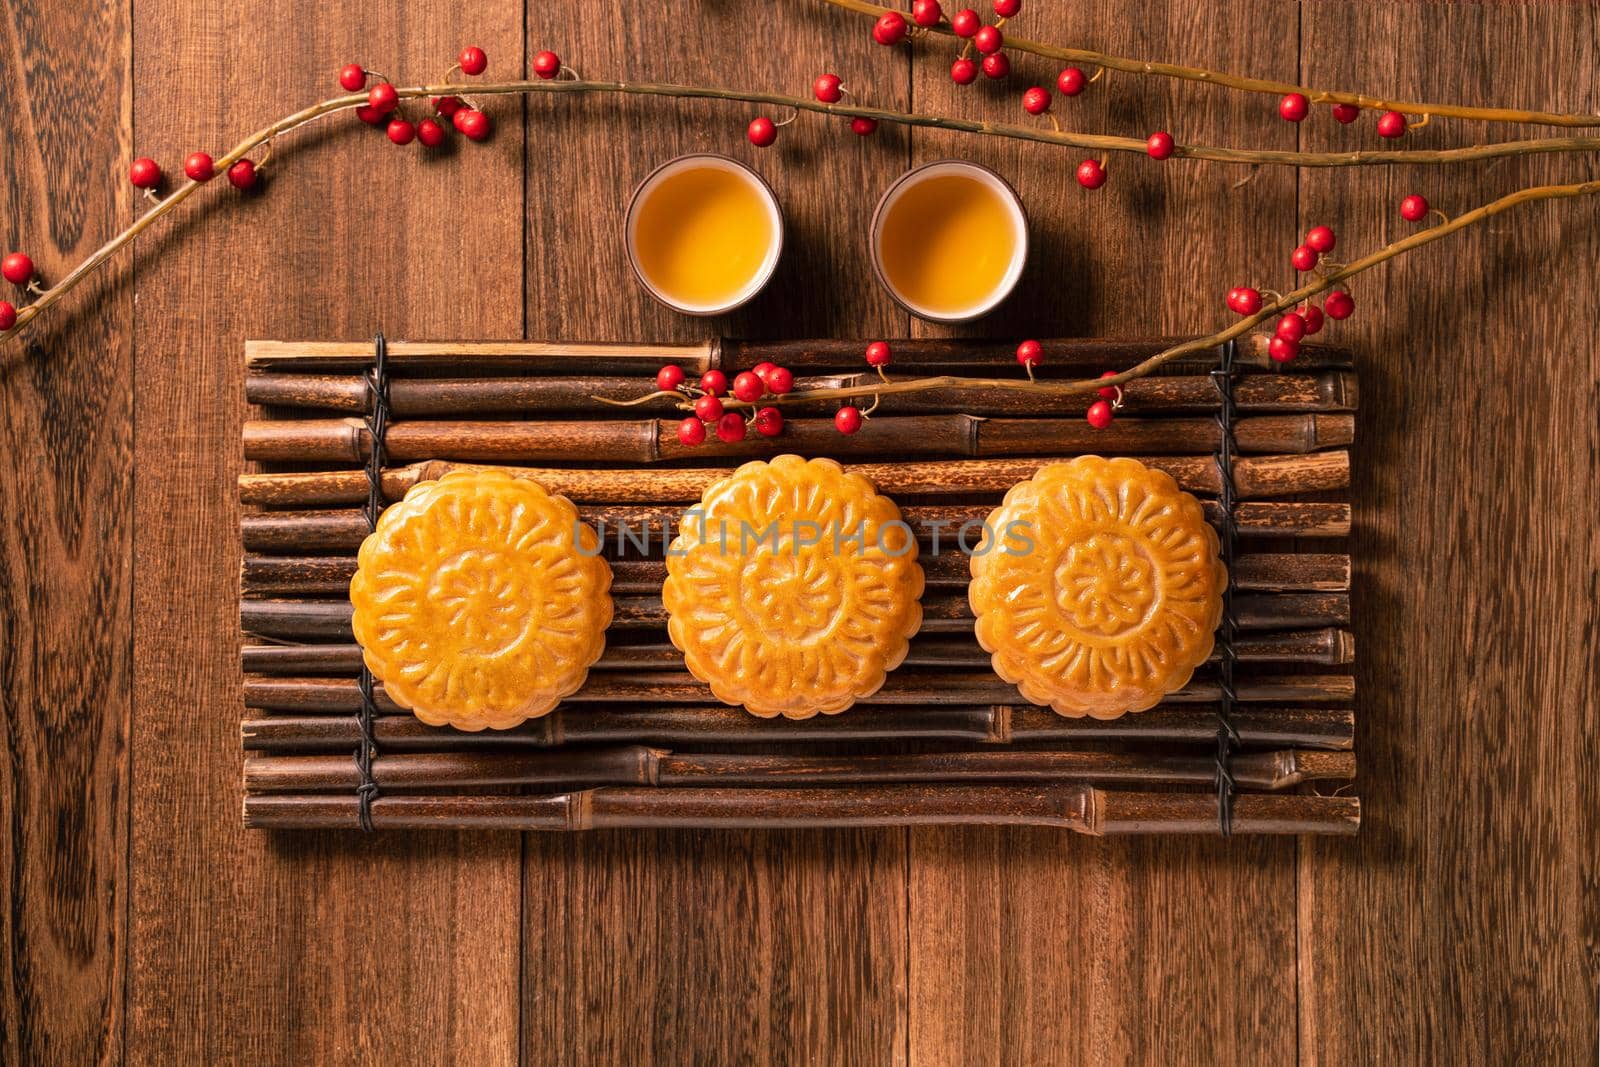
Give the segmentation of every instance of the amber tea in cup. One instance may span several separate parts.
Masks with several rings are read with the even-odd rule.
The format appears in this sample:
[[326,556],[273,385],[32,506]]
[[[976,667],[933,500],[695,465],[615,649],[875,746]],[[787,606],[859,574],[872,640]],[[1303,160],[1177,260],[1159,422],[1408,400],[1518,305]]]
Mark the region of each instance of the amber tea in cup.
[[659,302],[688,315],[713,315],[731,310],[750,300],[764,286],[776,267],[783,240],[782,216],[772,189],[753,171],[734,160],[715,154],[681,156],[656,169],[635,191],[627,214],[626,237],[630,261],[641,284]]
[[1028,244],[1026,218],[1019,199],[1007,183],[988,168],[962,161],[947,160],[922,165],[899,177],[882,196],[872,219],[871,248],[874,267],[881,283],[898,303],[918,317],[941,322],[960,322],[976,318],[995,308],[1016,285],[1026,260]]

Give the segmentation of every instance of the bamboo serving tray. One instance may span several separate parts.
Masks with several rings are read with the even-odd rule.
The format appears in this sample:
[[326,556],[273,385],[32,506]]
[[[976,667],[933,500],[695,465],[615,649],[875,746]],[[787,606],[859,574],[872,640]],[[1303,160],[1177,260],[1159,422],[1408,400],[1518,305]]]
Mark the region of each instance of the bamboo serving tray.
[[[683,448],[671,407],[617,409],[594,399],[644,396],[660,364],[734,372],[768,359],[794,370],[797,387],[869,384],[858,341],[733,342],[686,345],[387,343],[384,445],[369,473],[372,343],[249,343],[246,400],[263,410],[243,427],[244,456],[255,468],[240,477],[246,826],[268,828],[488,827],[543,831],[619,827],[831,827],[961,823],[1051,825],[1087,833],[1355,833],[1361,809],[1347,782],[1355,776],[1348,493],[1358,383],[1348,352],[1309,345],[1287,372],[1268,362],[1256,339],[1232,352],[1234,418],[1218,419],[1217,356],[1177,362],[1126,387],[1127,406],[1110,429],[1095,431],[1082,418],[1084,402],[990,389],[893,395],[854,437],[833,430],[830,405],[788,405],[782,436]],[[1158,708],[1114,720],[1070,719],[1031,705],[994,674],[974,635],[966,594],[968,558],[952,549],[924,556],[924,623],[907,659],[877,694],[841,715],[772,722],[719,703],[689,674],[664,634],[662,534],[711,482],[748,458],[788,453],[833,457],[866,474],[912,521],[980,519],[1046,461],[1088,453],[1133,456],[1172,475],[1225,531],[1219,450],[1233,453],[1233,675],[1213,660]],[[606,537],[616,609],[605,654],[582,689],[550,715],[508,731],[465,732],[427,726],[363,683],[347,588],[375,507],[456,467],[491,464],[525,470],[595,523],[649,525],[655,554],[615,554],[616,537]],[[1014,345],[931,338],[894,342],[896,379],[934,374],[1015,377]],[[1042,377],[1083,377],[1131,365],[1172,341],[1047,340]]]

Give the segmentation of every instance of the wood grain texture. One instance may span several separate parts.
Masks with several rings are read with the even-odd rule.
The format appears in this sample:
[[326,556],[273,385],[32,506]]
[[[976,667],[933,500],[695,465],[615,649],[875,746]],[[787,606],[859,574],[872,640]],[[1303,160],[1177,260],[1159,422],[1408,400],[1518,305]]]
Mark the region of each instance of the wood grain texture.
[[[240,827],[236,610],[239,546],[232,538],[196,538],[196,530],[237,526],[237,507],[224,487],[238,475],[244,340],[280,332],[350,339],[389,334],[515,336],[521,328],[521,108],[493,105],[500,126],[492,142],[435,156],[399,149],[350,117],[279,146],[261,194],[242,197],[220,180],[197,196],[192,221],[138,249],[138,360],[135,615],[148,621],[137,633],[132,942],[128,1058],[136,1062],[278,1063],[515,1062],[521,841],[515,835],[271,835]],[[225,143],[294,105],[330,95],[338,66],[354,58],[394,76],[435,77],[462,46],[458,7],[431,0],[371,12],[349,2],[197,5],[178,0],[135,0],[138,149],[168,161]],[[504,73],[521,72],[521,12],[514,4],[475,9],[470,32]]]
[[[1339,334],[1362,354],[1363,400],[1356,479],[1356,601],[1363,621],[1359,737],[1367,818],[1359,841],[1301,846],[1301,1053],[1309,1062],[1590,1062],[1596,1053],[1596,975],[1600,693],[1600,569],[1597,390],[1600,379],[1600,206],[1577,203],[1520,211],[1360,279],[1351,288],[1361,310]],[[1600,17],[1595,6],[1305,6],[1305,77],[1316,83],[1353,80],[1475,103],[1537,101],[1570,111],[1600,108],[1600,74],[1592,58]],[[1524,186],[1594,177],[1594,161],[1539,159],[1431,173],[1402,169],[1365,177],[1308,175],[1301,180],[1301,228],[1332,217],[1352,254],[1394,239],[1411,229],[1395,211],[1401,196],[1417,191],[1451,214]],[[1417,147],[1495,135],[1478,124],[1436,122],[1414,135]],[[1306,121],[1303,136],[1310,149],[1353,143],[1353,130]],[[1313,40],[1341,42],[1341,48],[1311,49]]]
[[[1162,1063],[1288,1061],[1295,1053],[1295,963],[1286,947],[1295,927],[1294,842],[1264,840],[1131,842],[1070,840],[1032,829],[913,830],[911,872],[911,1059],[924,1064]],[[1242,188],[1231,188],[1246,170],[1202,163],[1177,170],[1136,156],[1113,159],[1105,188],[1087,193],[1070,176],[1080,156],[917,131],[914,162],[954,155],[987,163],[1015,186],[1029,209],[1033,247],[1021,284],[982,332],[1118,334],[1209,329],[1224,324],[1220,296],[1231,284],[1280,282],[1293,241],[1293,174],[1263,172]],[[1293,41],[1285,7],[1259,2],[1225,2],[1205,9],[1138,1],[1124,5],[1026,4],[1017,31],[1034,37],[1293,80],[1294,47],[1260,48],[1260,38],[1236,28],[1278,26],[1271,39]],[[1055,95],[1053,109],[1066,128],[1138,133],[1164,128],[1193,141],[1292,147],[1292,129],[1251,97],[1110,74],[1077,99]],[[1010,80],[957,89],[946,74],[953,54],[947,39],[921,45],[913,93],[918,108],[958,114],[1021,114],[1016,95],[1028,84],[1052,86],[1058,68],[1015,55]]]
[[[0,1063],[116,1063],[123,1049],[127,893],[128,729],[132,622],[130,611],[132,429],[131,290],[124,280],[102,277],[65,303],[62,314],[26,330],[0,353]],[[117,230],[132,203],[123,186],[103,179],[126,159],[130,29],[125,5],[103,2],[64,5],[20,0],[0,13],[0,241],[7,250],[24,249],[46,277],[58,277]],[[0,296],[19,305],[25,300],[6,282]]]
[[[897,1063],[905,1060],[905,830],[653,832],[528,838],[523,1018],[525,1063]],[[755,111],[733,104],[549,100],[529,104],[527,336],[696,341],[709,335],[767,338],[906,334],[906,320],[873,285],[861,231],[877,192],[905,162],[904,133],[860,140],[839,122],[803,121],[785,127],[775,148],[756,150],[741,135]],[[607,0],[576,19],[566,7],[528,5],[528,52],[552,47],[580,72],[644,80],[692,76],[731,85],[759,85],[806,92],[819,64],[829,64],[854,88],[885,104],[907,104],[907,56],[887,53],[857,27],[809,2],[750,7],[718,0],[683,8]],[[728,317],[696,321],[667,312],[642,295],[629,272],[622,239],[623,211],[630,189],[659,163],[687,151],[718,151],[748,162],[775,184],[786,217],[786,248],[775,278],[755,301]]]

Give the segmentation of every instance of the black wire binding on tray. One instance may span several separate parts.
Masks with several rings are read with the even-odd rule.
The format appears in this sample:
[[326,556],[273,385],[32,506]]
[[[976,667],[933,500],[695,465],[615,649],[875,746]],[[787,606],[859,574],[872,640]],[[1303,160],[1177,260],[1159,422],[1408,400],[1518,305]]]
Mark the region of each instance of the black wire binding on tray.
[[[386,461],[386,433],[389,414],[389,387],[386,342],[381,332],[374,339],[374,364],[365,377],[368,400],[368,409],[365,418],[369,441],[369,453],[365,472],[368,484],[368,494],[364,512],[369,531],[375,531],[384,506],[382,483],[382,474]],[[361,701],[358,717],[360,740],[354,756],[358,774],[357,796],[359,824],[363,831],[372,831],[371,804],[380,792],[373,773],[373,762],[378,753],[374,732],[374,721],[377,711],[373,693],[374,677],[363,661],[358,681]]]
[[1224,837],[1231,836],[1235,785],[1232,769],[1233,750],[1240,740],[1232,716],[1237,697],[1234,679],[1236,622],[1233,599],[1236,528],[1236,492],[1233,473],[1235,403],[1233,393],[1235,342],[1230,340],[1221,347],[1218,367],[1209,373],[1220,397],[1216,419],[1220,434],[1216,458],[1220,479],[1219,501],[1222,517],[1220,528],[1220,550],[1228,575],[1223,592],[1223,610],[1217,640],[1220,663],[1217,743],[1215,776],[1219,833]]

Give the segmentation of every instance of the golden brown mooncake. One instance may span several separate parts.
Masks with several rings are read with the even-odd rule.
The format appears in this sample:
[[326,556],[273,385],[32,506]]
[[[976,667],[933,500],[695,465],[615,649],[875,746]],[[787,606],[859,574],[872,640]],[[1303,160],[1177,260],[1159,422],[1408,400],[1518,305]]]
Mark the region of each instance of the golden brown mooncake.
[[742,705],[753,715],[799,719],[840,712],[881,688],[889,671],[900,665],[921,622],[920,598],[924,582],[915,539],[896,506],[861,475],[849,473],[832,460],[783,455],[769,461],[752,461],[705,490],[700,507],[686,514],[669,549],[663,599],[669,614],[669,635],[694,676],[708,684],[719,701]]
[[552,495],[534,481],[514,478],[504,471],[455,471],[436,481],[419,483],[381,514],[376,531],[364,540],[350,587],[354,632],[370,672],[383,682],[389,697],[427,723],[466,730],[505,729],[546,713],[584,684],[589,668],[604,651],[604,633],[611,620],[610,567],[598,554],[598,540],[566,498]]
[[1219,542],[1199,503],[1166,474],[1129,459],[1088,456],[1046,466],[1008,492],[1002,505],[990,514],[982,543],[972,558],[969,594],[979,642],[991,655],[994,670],[1034,704],[1048,705],[1063,716],[1109,718],[1148,709],[1185,684],[1212,651],[1228,574],[1218,557]]

